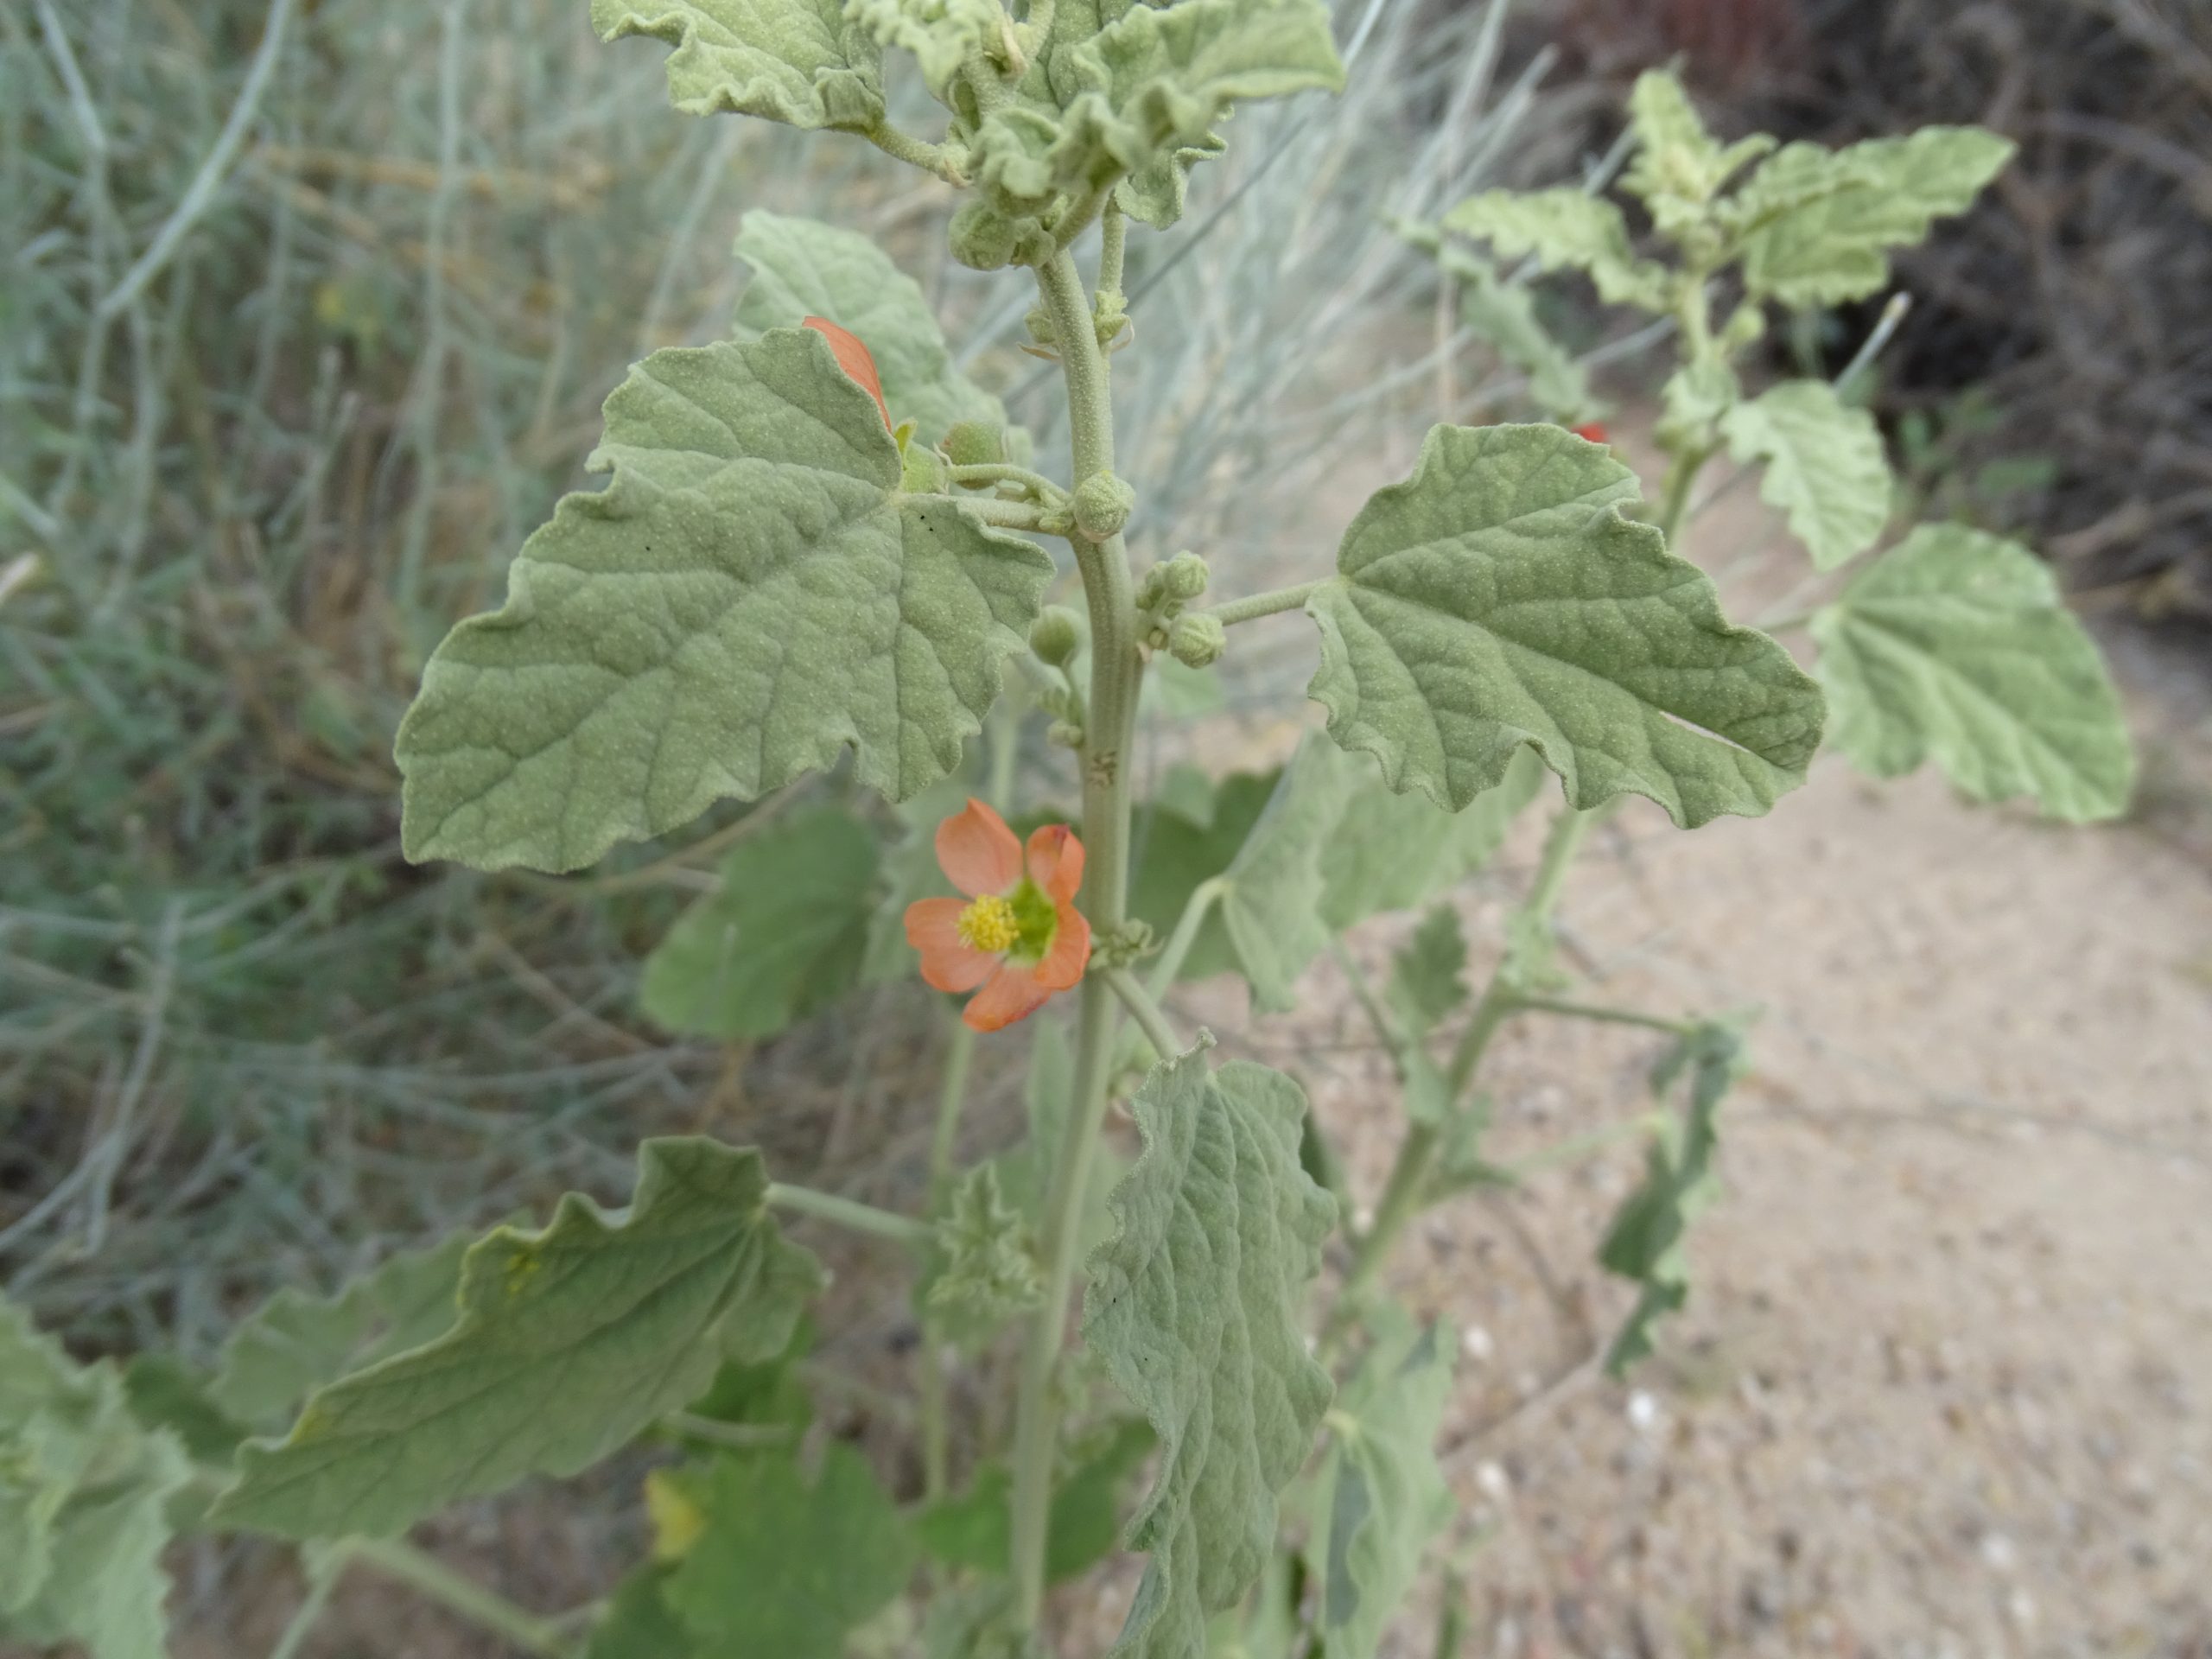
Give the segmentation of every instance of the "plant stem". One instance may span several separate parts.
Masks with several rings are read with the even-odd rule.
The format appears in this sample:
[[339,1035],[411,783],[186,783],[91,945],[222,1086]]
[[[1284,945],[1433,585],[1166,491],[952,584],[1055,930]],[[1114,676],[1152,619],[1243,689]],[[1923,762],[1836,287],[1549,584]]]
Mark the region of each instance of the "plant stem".
[[966,182],[949,149],[918,139],[885,122],[866,130],[864,136],[884,153],[929,172],[957,188]]
[[[1075,1085],[1045,1207],[1046,1294],[1028,1323],[1018,1382],[1011,1513],[1017,1630],[1033,1634],[1043,1608],[1047,1517],[1058,1434],[1058,1404],[1052,1388],[1065,1336],[1079,1236],[1081,1209],[1104,1110],[1117,1012],[1115,994],[1102,976],[1089,976],[1081,990]],[[1090,712],[1084,746],[1082,830],[1086,849],[1085,878],[1078,900],[1096,938],[1116,933],[1126,919],[1129,823],[1128,753],[1143,664],[1136,645],[1131,579],[1123,537],[1116,535],[1102,543],[1073,542],[1089,609],[1093,649]],[[1113,468],[1114,446],[1109,371],[1073,258],[1065,249],[1037,272],[1046,308],[1053,323],[1067,390],[1074,484]]]
[[1041,510],[1034,504],[970,494],[956,495],[918,493],[908,499],[948,504],[963,508],[991,525],[1035,533],[1046,533]]
[[1684,1022],[1631,1010],[1590,1004],[1546,996],[1523,996],[1517,1000],[1521,1011],[1548,1014],[1591,1021],[1630,1026],[1680,1036],[1687,1035],[1693,1027]]
[[954,1015],[943,1067],[938,1107],[931,1144],[929,1171],[932,1207],[942,1202],[952,1178],[954,1153],[976,1046],[976,1032]]
[[345,1558],[342,1547],[311,1561],[308,1567],[308,1586],[304,1598],[270,1650],[268,1659],[294,1659],[327,1608],[342,1572]]
[[1097,289],[1102,298],[1108,296],[1121,296],[1122,286],[1126,233],[1126,217],[1118,205],[1109,200],[1102,217],[1102,239]]
[[451,1569],[431,1556],[399,1540],[352,1539],[342,1546],[347,1560],[359,1562],[408,1586],[528,1653],[563,1659],[574,1651],[554,1621],[540,1618]]
[[1103,978],[1134,1018],[1161,1060],[1170,1059],[1184,1052],[1187,1045],[1182,1043],[1145,987],[1126,969],[1104,969]]
[[1228,888],[1226,878],[1217,876],[1200,882],[1192,891],[1173,931],[1154,966],[1145,988],[1154,1003],[1162,1001],[1171,990],[1208,915]]
[[1688,513],[1690,496],[1696,481],[1714,451],[1704,446],[1694,446],[1677,453],[1670,463],[1663,488],[1663,504],[1658,522],[1669,550],[1675,550],[1675,543]]
[[926,1245],[932,1235],[929,1224],[857,1201],[804,1187],[778,1182],[770,1184],[766,1196],[767,1204],[831,1223],[847,1229],[911,1246]]
[[1313,592],[1325,583],[1320,579],[1210,607],[1210,613],[1226,626],[1301,607]]
[[1503,1166],[1504,1173],[1516,1179],[1570,1161],[1634,1135],[1647,1135],[1657,1133],[1666,1122],[1663,1112],[1645,1112],[1631,1118],[1577,1135]]
[[975,463],[950,466],[949,475],[953,482],[961,485],[1007,483],[1018,484],[1039,501],[1048,504],[1065,500],[1065,493],[1052,480],[1027,468],[1007,463]]
[[1338,933],[1329,939],[1332,955],[1373,1028],[1379,1041],[1390,1054],[1394,1071],[1402,1084],[1407,1082],[1411,1068],[1407,1053],[1407,1039],[1374,989],[1371,983]]

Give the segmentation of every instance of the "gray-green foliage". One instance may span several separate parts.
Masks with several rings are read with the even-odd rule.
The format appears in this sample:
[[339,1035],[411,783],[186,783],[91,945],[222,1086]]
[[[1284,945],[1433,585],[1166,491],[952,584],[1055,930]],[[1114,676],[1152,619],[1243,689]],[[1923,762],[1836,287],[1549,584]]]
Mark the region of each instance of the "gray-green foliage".
[[1377,1338],[1329,1415],[1330,1448],[1313,1484],[1308,1549],[1317,1584],[1315,1623],[1325,1659],[1375,1659],[1387,1624],[1414,1582],[1429,1541],[1450,1521],[1452,1500],[1437,1463],[1435,1443],[1452,1382],[1456,1345],[1449,1327],[1440,1323],[1417,1328],[1402,1315],[1380,1320]]
[[20,1308],[0,1300],[0,1637],[40,1646],[77,1643],[94,1659],[158,1659],[165,1651],[163,1603],[169,1583],[159,1563],[171,1531],[166,1507],[190,1472],[184,1451],[171,1433],[142,1427],[133,1417],[120,1373],[111,1361],[79,1366]]
[[894,1599],[906,1586],[918,1553],[911,1529],[856,1449],[832,1443],[812,1474],[788,1453],[747,1453],[717,1458],[703,1468],[677,1471],[671,1484],[695,1511],[686,1522],[698,1530],[681,1545],[681,1558],[659,1584],[661,1602],[703,1655],[741,1652],[777,1656],[777,1659],[839,1659],[848,1635]]
[[1718,1179],[1711,1167],[1717,1144],[1717,1113],[1722,1100],[1745,1065],[1741,1033],[1731,1023],[1715,1021],[1699,1025],[1674,1045],[1652,1069],[1653,1094],[1663,1098],[1687,1071],[1689,1079],[1688,1106],[1681,1119],[1667,1118],[1648,1156],[1645,1179],[1624,1203],[1599,1249],[1599,1261],[1607,1270],[1640,1284],[1641,1294],[1629,1319],[1607,1351],[1606,1365],[1616,1375],[1652,1351],[1652,1331],[1661,1318],[1684,1306],[1689,1291],[1684,1242],[1692,1218],[1711,1201]]
[[644,1141],[636,1192],[628,1211],[614,1215],[572,1193],[542,1232],[500,1228],[471,1248],[462,1266],[458,1319],[443,1336],[318,1389],[284,1440],[251,1442],[239,1454],[238,1479],[216,1505],[218,1523],[297,1537],[393,1534],[454,1500],[498,1491],[530,1473],[570,1474],[615,1450],[661,1414],[682,1406],[705,1389],[721,1358],[760,1359],[780,1351],[821,1274],[810,1255],[783,1240],[765,1205],[768,1182],[759,1155],[696,1138]]
[[283,1428],[308,1393],[348,1371],[363,1370],[394,1354],[426,1344],[449,1329],[455,1317],[462,1260],[470,1242],[465,1235],[455,1235],[426,1249],[398,1253],[332,1297],[316,1297],[294,1288],[281,1292],[243,1321],[228,1338],[207,1393],[213,1403],[239,1423],[264,1432]]
[[806,128],[864,130],[879,123],[885,114],[880,49],[868,32],[846,20],[842,0],[592,0],[591,22],[603,41],[635,35],[652,37],[675,48],[666,65],[670,99],[676,108],[689,114],[742,113]]
[[1285,1013],[1294,1006],[1293,989],[1297,976],[1327,943],[1328,929],[1322,916],[1325,853],[1344,814],[1355,769],[1334,747],[1309,737],[1285,770],[1276,790],[1224,874],[1225,887],[1220,901],[1224,926],[1258,1010]]
[[896,266],[866,235],[817,221],[755,210],[746,215],[734,250],[753,273],[738,302],[734,320],[739,337],[747,339],[815,315],[838,324],[861,340],[874,359],[893,421],[915,420],[924,443],[939,442],[957,422],[1001,426],[1007,417],[1002,404],[955,369],[940,327],[918,284]]
[[855,748],[856,776],[894,799],[914,794],[952,770],[998,690],[1003,660],[1022,646],[1052,566],[1035,543],[986,528],[959,502],[899,494],[899,457],[874,399],[837,368],[825,340],[810,331],[779,328],[756,342],[655,352],[607,402],[607,436],[593,463],[613,476],[602,492],[568,495],[516,559],[504,608],[461,623],[432,658],[398,738],[409,855],[565,871],[592,861],[617,840],[652,836],[686,823],[720,798],[753,798]]
[[1084,1341],[1159,1435],[1161,1458],[1153,1489],[1128,1528],[1127,1547],[1152,1555],[1115,1651],[1135,1659],[1180,1659],[1203,1650],[1206,1618],[1236,1602],[1259,1576],[1274,1542],[1278,1493],[1304,1460],[1332,1389],[1327,1374],[1306,1352],[1299,1312],[1336,1207],[1298,1163],[1304,1096],[1288,1077],[1245,1061],[1211,1069],[1204,1048],[1156,1066],[1131,1104],[1145,1149],[1112,1199],[1120,1231],[1090,1259],[1084,1319]]
[[1767,636],[1726,622],[1710,581],[1666,550],[1662,536],[1622,511],[1639,499],[1636,476],[1606,451],[1553,426],[1433,429],[1411,478],[1374,496],[1345,532],[1336,579],[1318,588],[1306,606],[1323,632],[1323,664],[1309,691],[1329,709],[1332,736],[1379,758],[1388,783],[1458,810],[1503,780],[1516,749],[1532,746],[1584,809],[1630,791],[1657,800],[1681,825],[1697,826],[1722,813],[1761,814],[1800,782],[1819,741],[1823,710],[1819,690]]
[[1488,192],[1470,199],[1447,212],[1442,222],[1446,229],[1492,244],[1504,257],[1533,257],[1546,271],[1568,268],[1587,273],[1605,301],[1662,310],[1666,303],[1665,270],[1635,253],[1625,216],[1615,204],[1578,189],[1560,188],[1532,193]]
[[1876,543],[1890,515],[1892,481],[1880,434],[1870,413],[1846,404],[1825,381],[1792,380],[1776,385],[1756,398],[1736,404],[1719,417],[1719,426],[1738,462],[1765,462],[1761,493],[1767,503],[1786,513],[1792,531],[1804,543],[1816,568],[1826,570],[1847,563]]
[[1867,568],[1811,624],[1821,652],[1818,671],[1830,694],[1835,742],[1861,768],[1883,778],[1910,772],[1931,758],[1968,796],[1983,802],[2031,796],[2054,817],[2078,823],[2117,816],[2127,807],[2135,770],[2123,711],[2095,645],[2066,607],[2050,569],[2018,544],[1957,526],[1924,526]]
[[1469,991],[1465,975],[1469,956],[1458,915],[1448,905],[1438,905],[1427,913],[1405,945],[1394,954],[1389,996],[1391,1006],[1415,1039],[1422,1039],[1468,1000]]
[[669,1031],[734,1041],[764,1039],[830,1004],[858,982],[876,907],[877,842],[870,828],[841,808],[819,805],[768,823],[734,847],[721,863],[719,887],[682,915],[646,962],[639,995],[645,1014]]
[[973,1344],[985,1339],[1042,1300],[1043,1288],[1025,1217],[1002,1198],[996,1166],[984,1162],[969,1172],[953,1191],[935,1228],[936,1263],[924,1303],[929,1319],[952,1340]]

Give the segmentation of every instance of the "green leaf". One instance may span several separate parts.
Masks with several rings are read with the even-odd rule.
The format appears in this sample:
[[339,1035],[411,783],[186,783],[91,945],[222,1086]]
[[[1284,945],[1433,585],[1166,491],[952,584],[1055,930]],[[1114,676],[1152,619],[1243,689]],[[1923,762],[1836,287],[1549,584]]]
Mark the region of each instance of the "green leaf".
[[1669,309],[1669,276],[1663,267],[1635,256],[1625,217],[1613,203],[1572,188],[1529,193],[1490,191],[1467,200],[1445,213],[1444,228],[1491,244],[1505,258],[1534,256],[1543,270],[1574,269],[1588,272],[1604,301],[1657,311]]
[[1751,228],[1741,242],[1745,277],[1750,295],[1798,308],[1839,305],[1875,293],[1889,280],[1888,250],[1920,243],[1936,218],[1962,213],[2011,159],[2016,148],[2010,141],[1976,127],[1929,127],[1906,137],[1868,141],[1834,153],[1810,142],[1789,144],[1767,160],[1740,190],[1732,206],[1738,222]]
[[691,906],[645,963],[639,998],[645,1014],[671,1033],[735,1041],[768,1038],[835,1001],[858,984],[876,906],[877,842],[873,831],[841,807],[822,806],[791,814],[739,842],[722,861],[720,888]]
[[1422,794],[1396,794],[1383,785],[1378,767],[1370,755],[1354,757],[1358,775],[1344,811],[1323,851],[1322,918],[1332,931],[1342,931],[1374,915],[1419,907],[1455,887],[1491,861],[1513,823],[1541,791],[1548,773],[1533,749],[1515,751],[1500,781],[1457,812],[1445,811]]
[[1670,1120],[1648,1156],[1646,1179],[1624,1202],[1598,1254],[1601,1266],[1643,1287],[1638,1303],[1606,1355],[1606,1367],[1615,1376],[1652,1351],[1651,1331],[1660,1318],[1685,1306],[1689,1288],[1683,1242],[1692,1219],[1711,1201],[1717,1181],[1711,1166],[1717,1140],[1716,1119],[1719,1104],[1745,1067],[1742,1036],[1736,1026],[1719,1021],[1702,1024],[1683,1037],[1656,1063],[1650,1076],[1654,1095],[1662,1099],[1686,1070],[1691,1073],[1690,1098],[1684,1120]]
[[[1131,876],[1130,915],[1147,924],[1162,941],[1173,931],[1195,887],[1226,873],[1277,790],[1281,772],[1234,774],[1221,780],[1213,795],[1210,816],[1202,824],[1163,802],[1151,813],[1149,823],[1138,831],[1137,854]],[[1241,969],[1237,955],[1217,903],[1198,933],[1179,977],[1192,981]]]
[[1808,548],[1816,569],[1828,570],[1847,563],[1875,544],[1890,516],[1892,483],[1878,426],[1867,410],[1846,404],[1827,382],[1802,379],[1780,383],[1754,400],[1737,404],[1720,417],[1720,429],[1738,463],[1766,462],[1761,495],[1769,505],[1786,513],[1792,531]]
[[1332,1391],[1328,1376],[1306,1352],[1300,1317],[1336,1206],[1297,1163],[1304,1096],[1290,1078],[1246,1061],[1210,1073],[1203,1048],[1155,1067],[1131,1103],[1144,1150],[1113,1198],[1120,1232],[1090,1258],[1084,1341],[1160,1437],[1160,1472],[1126,1535],[1127,1548],[1152,1554],[1114,1653],[1141,1659],[1179,1659],[1202,1650],[1208,1616],[1234,1605],[1259,1576],[1275,1543],[1278,1493],[1303,1463]]
[[925,443],[937,443],[960,420],[1002,426],[1007,417],[1003,405],[955,369],[938,321],[918,284],[861,233],[810,219],[753,210],[746,213],[734,250],[753,271],[734,315],[742,338],[817,315],[836,323],[858,337],[872,353],[893,421],[914,419]]
[[193,1461],[212,1467],[226,1465],[251,1430],[228,1415],[213,1401],[210,1379],[173,1355],[150,1351],[133,1356],[123,1370],[123,1381],[132,1415],[144,1427],[166,1429],[173,1433]]
[[753,115],[804,129],[865,130],[882,121],[885,113],[879,48],[864,29],[847,20],[841,0],[592,0],[591,24],[603,41],[644,35],[674,48],[667,66],[670,103],[683,114],[705,115],[725,111]]
[[[1078,1576],[1112,1552],[1119,1533],[1122,1492],[1156,1443],[1152,1430],[1142,1420],[1128,1419],[1113,1425],[1077,1458],[1065,1477],[1055,1483],[1050,1514],[1046,1567],[1048,1582],[1058,1582]],[[1011,1572],[1010,1471],[995,1461],[980,1468],[966,1492],[933,1503],[916,1516],[915,1533],[923,1550],[936,1560],[1001,1576]]]
[[1538,316],[1535,297],[1528,288],[1505,283],[1489,263],[1461,254],[1459,308],[1463,321],[1491,345],[1503,360],[1528,375],[1529,400],[1545,415],[1565,424],[1579,424],[1592,417],[1597,407],[1583,365],[1552,334]]
[[169,1583],[159,1563],[170,1535],[168,1506],[189,1478],[189,1462],[174,1434],[134,1421],[121,1372],[111,1362],[79,1366],[54,1339],[37,1332],[24,1312],[0,1300],[0,1637],[44,1647],[74,1642],[96,1659],[159,1659],[165,1650],[164,1603]]
[[655,1561],[632,1573],[620,1583],[593,1629],[585,1650],[585,1659],[693,1659],[700,1651],[685,1628],[666,1605],[664,1592],[670,1568]]
[[1424,1039],[1439,1023],[1466,1002],[1471,992],[1464,976],[1469,956],[1457,912],[1441,904],[1430,911],[1405,945],[1394,955],[1389,1000],[1417,1040]]
[[710,1651],[774,1656],[776,1659],[841,1659],[846,1636],[893,1599],[907,1585],[917,1554],[912,1532],[857,1451],[835,1442],[826,1449],[818,1476],[810,1482],[793,1459],[782,1455],[727,1456],[673,1477],[704,1517],[704,1526],[663,1584],[663,1599],[679,1621]]
[[1699,117],[1678,77],[1669,69],[1654,69],[1641,74],[1630,95],[1631,125],[1637,148],[1620,181],[1624,189],[1644,201],[1661,232],[1678,238],[1701,218],[1705,206],[1721,181],[1717,172],[1724,152]]
[[779,1351],[822,1274],[810,1255],[783,1240],[766,1209],[767,1177],[759,1154],[693,1137],[644,1141],[633,1203],[617,1216],[570,1193],[542,1232],[499,1228],[469,1249],[462,1269],[458,1322],[439,1339],[352,1374],[313,1395],[286,1440],[251,1442],[239,1454],[240,1477],[214,1509],[216,1523],[297,1537],[393,1535],[450,1502],[499,1491],[530,1473],[570,1475],[616,1449],[656,1418],[699,1395],[721,1359],[761,1359]]
[[1758,815],[1800,783],[1819,741],[1823,706],[1818,688],[1764,635],[1726,622],[1710,581],[1666,550],[1661,533],[1624,515],[1638,497],[1635,475],[1604,449],[1553,426],[1433,429],[1411,480],[1376,494],[1349,527],[1338,556],[1339,577],[1319,588],[1306,607],[1323,632],[1322,663],[1308,692],[1329,709],[1329,732],[1343,746],[1375,753],[1392,790],[1417,790],[1454,810],[1502,781],[1516,749],[1531,745],[1565,782],[1569,800],[1586,810],[1624,791],[1652,798],[1680,824],[1694,827],[1723,813]]
[[1389,1621],[1411,1588],[1428,1543],[1450,1519],[1452,1498],[1437,1465],[1435,1440],[1450,1394],[1455,1345],[1449,1328],[1439,1324],[1417,1332],[1401,1318],[1370,1351],[1330,1417],[1332,1443],[1314,1486],[1310,1536],[1319,1586],[1315,1621],[1326,1659],[1375,1659]]
[[836,367],[826,340],[812,330],[775,329],[756,342],[655,352],[607,401],[607,436],[593,464],[614,474],[603,492],[568,495],[515,561],[505,608],[461,622],[434,654],[397,739],[408,855],[563,871],[588,864],[615,842],[676,829],[725,797],[752,798],[855,748],[856,778],[896,799],[912,796],[950,772],[998,691],[1005,658],[1021,647],[1053,567],[1040,547],[986,528],[959,505],[897,493],[900,461],[873,397]]
[[1251,988],[1254,1007],[1263,1012],[1288,1012],[1295,1006],[1294,981],[1326,944],[1330,934],[1319,913],[1324,893],[1323,857],[1351,794],[1357,770],[1341,752],[1317,737],[1307,737],[1286,768],[1274,792],[1225,872],[1219,911],[1239,966]]
[[208,1395],[213,1404],[252,1431],[270,1432],[286,1426],[308,1394],[350,1371],[363,1370],[392,1355],[425,1344],[451,1327],[456,1315],[462,1262],[471,1241],[457,1234],[424,1249],[397,1253],[331,1297],[318,1297],[294,1288],[281,1291],[236,1327],[226,1343]]
[[936,1258],[924,1303],[930,1322],[956,1343],[977,1345],[1042,1300],[1044,1288],[1025,1217],[1002,1200],[996,1167],[988,1162],[973,1167],[956,1187],[933,1234]]
[[1834,742],[1860,768],[1878,777],[1902,776],[1931,758],[1968,797],[1986,803],[2031,796],[2052,816],[2077,823],[2120,816],[2132,796],[2135,764],[2123,709],[2094,643],[2067,608],[2049,569],[2018,544],[1954,525],[1924,525],[1859,575],[1835,603],[1816,613],[1810,627],[1822,652],[1818,669],[1833,702]]

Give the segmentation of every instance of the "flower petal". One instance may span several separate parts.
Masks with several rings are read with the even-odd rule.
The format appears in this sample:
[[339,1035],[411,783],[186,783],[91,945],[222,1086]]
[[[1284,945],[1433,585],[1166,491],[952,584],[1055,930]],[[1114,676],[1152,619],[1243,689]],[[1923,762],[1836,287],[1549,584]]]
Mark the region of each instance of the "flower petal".
[[888,430],[892,424],[875,364],[868,348],[857,337],[830,320],[810,315],[803,320],[802,327],[822,334],[830,343],[833,354],[842,369],[874,397]]
[[935,846],[940,867],[957,888],[971,897],[1007,893],[1021,875],[1021,843],[999,815],[984,803],[971,798],[963,811],[944,820],[936,831]]
[[1083,977],[1091,950],[1091,932],[1086,918],[1068,902],[1057,906],[1055,938],[1043,957],[1034,966],[1039,982],[1049,991],[1056,992],[1072,988]]
[[982,1033],[995,1032],[1030,1014],[1049,1000],[1052,991],[1039,982],[1037,966],[1005,963],[963,1009],[963,1019],[969,1027]]
[[961,938],[957,922],[966,906],[962,899],[938,898],[916,901],[908,906],[904,920],[907,941],[920,956],[920,972],[925,982],[938,990],[957,993],[969,991],[983,983],[1000,964],[1001,957],[977,949]]
[[1039,827],[1029,837],[1027,850],[1027,867],[1029,876],[1057,906],[1072,899],[1080,887],[1086,858],[1083,844],[1068,824],[1051,824]]

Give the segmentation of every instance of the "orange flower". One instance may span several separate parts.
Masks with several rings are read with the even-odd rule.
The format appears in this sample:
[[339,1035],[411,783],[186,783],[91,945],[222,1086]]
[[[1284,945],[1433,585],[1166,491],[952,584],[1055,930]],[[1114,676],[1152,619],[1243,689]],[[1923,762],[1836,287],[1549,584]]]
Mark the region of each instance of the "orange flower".
[[810,315],[804,319],[802,327],[822,334],[829,342],[836,360],[847,375],[872,394],[882,412],[887,429],[892,425],[876,366],[867,346],[855,335],[830,321]]
[[922,976],[932,988],[954,994],[979,989],[963,1012],[965,1023],[979,1032],[995,1031],[1030,1014],[1055,993],[1073,988],[1082,978],[1090,951],[1090,928],[1071,903],[1082,881],[1085,852],[1079,839],[1066,824],[1041,827],[1030,836],[1026,850],[999,814],[972,798],[963,811],[943,822],[936,835],[940,867],[965,899],[929,899],[911,904],[904,918],[907,940],[920,955]]

